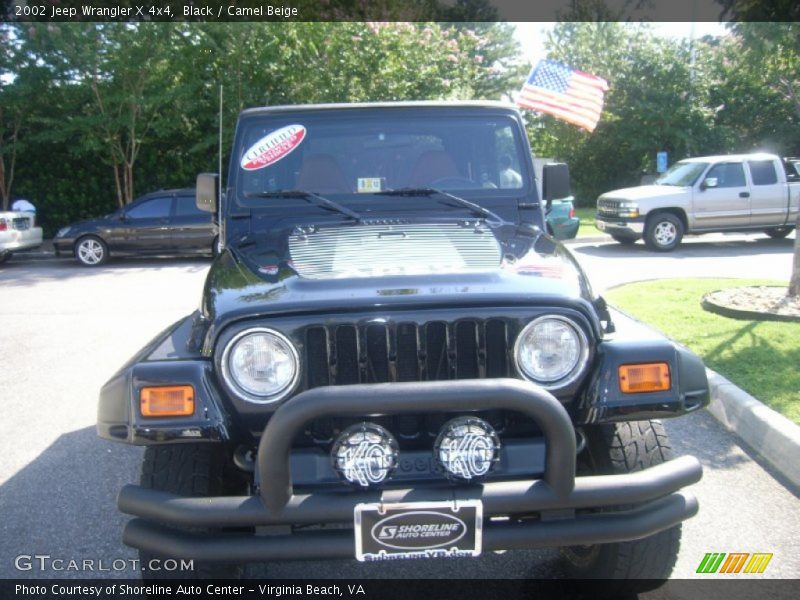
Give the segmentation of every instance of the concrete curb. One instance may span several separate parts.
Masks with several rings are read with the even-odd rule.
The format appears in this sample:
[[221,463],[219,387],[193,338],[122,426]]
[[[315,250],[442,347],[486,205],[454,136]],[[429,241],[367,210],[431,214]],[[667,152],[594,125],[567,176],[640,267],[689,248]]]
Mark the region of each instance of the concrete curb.
[[707,369],[711,398],[708,410],[724,427],[735,434],[794,486],[800,490],[800,427],[782,415],[771,409],[743,390],[716,372]]

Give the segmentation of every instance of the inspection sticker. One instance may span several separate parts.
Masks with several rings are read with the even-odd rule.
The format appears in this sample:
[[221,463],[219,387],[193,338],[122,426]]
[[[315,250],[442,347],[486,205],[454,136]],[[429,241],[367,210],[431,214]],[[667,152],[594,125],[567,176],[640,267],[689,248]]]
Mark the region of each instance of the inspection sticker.
[[371,177],[367,178],[357,178],[357,189],[358,193],[374,193],[382,191],[384,188],[385,182],[385,178],[375,177]]
[[259,140],[244,153],[241,163],[242,168],[249,171],[261,169],[275,163],[284,158],[299,146],[306,136],[306,128],[299,124],[288,125],[270,133]]

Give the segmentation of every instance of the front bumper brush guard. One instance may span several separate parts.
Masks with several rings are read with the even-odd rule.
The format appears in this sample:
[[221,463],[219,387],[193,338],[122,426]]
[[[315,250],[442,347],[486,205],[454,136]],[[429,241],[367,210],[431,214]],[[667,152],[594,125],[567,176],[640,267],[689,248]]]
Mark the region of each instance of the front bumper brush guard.
[[[124,513],[138,517],[127,524],[122,538],[128,546],[176,558],[231,561],[347,557],[355,554],[352,532],[322,531],[270,536],[236,533],[198,534],[175,530],[168,526],[227,528],[352,522],[354,507],[360,503],[434,502],[481,499],[485,517],[540,513],[541,519],[501,524],[484,523],[484,550],[604,543],[639,539],[669,528],[696,514],[699,506],[691,493],[677,491],[700,480],[703,471],[696,458],[685,456],[637,473],[576,477],[576,446],[574,429],[566,409],[555,397],[535,384],[512,379],[328,386],[305,391],[283,403],[270,419],[259,444],[256,466],[261,496],[190,498],[131,485],[122,487],[117,506]],[[541,479],[455,487],[449,484],[422,488],[295,494],[291,481],[289,454],[293,440],[308,422],[318,418],[462,411],[466,413],[491,409],[515,410],[535,420],[544,434],[547,449],[544,474]],[[629,511],[575,515],[575,510],[608,508],[621,505],[640,505]]]

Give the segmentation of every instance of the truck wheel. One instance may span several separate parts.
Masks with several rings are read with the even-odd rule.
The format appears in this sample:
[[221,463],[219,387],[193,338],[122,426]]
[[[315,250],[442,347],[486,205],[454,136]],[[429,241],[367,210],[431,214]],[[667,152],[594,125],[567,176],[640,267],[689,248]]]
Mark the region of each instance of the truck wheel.
[[[640,540],[587,546],[564,547],[560,550],[572,575],[584,580],[607,579],[604,591],[615,597],[619,595],[641,593],[660,586],[669,576],[677,559],[682,526],[677,526]],[[585,462],[580,469],[585,474],[613,474],[640,471],[671,459],[672,453],[665,430],[659,421],[637,421],[586,428],[587,446],[581,457]]]
[[671,251],[679,245],[683,236],[684,230],[683,224],[679,218],[671,213],[661,212],[649,218],[645,229],[644,240],[647,247],[652,250],[663,252]]
[[617,242],[623,245],[632,245],[636,243],[638,238],[615,234],[611,234],[611,237]]
[[764,231],[770,237],[774,239],[781,239],[787,237],[792,231],[795,227],[779,227],[775,228],[771,228]]
[[[202,443],[200,444],[180,444],[151,446],[146,449],[142,466],[140,481],[142,487],[169,492],[185,496],[200,497],[222,495],[231,489],[226,485],[225,468],[227,459],[223,447],[217,444]],[[185,571],[147,570],[142,572],[142,578],[146,580],[179,579],[207,579],[240,578],[243,565],[194,561],[194,569]],[[163,557],[140,550],[139,555],[142,568],[147,569],[152,559],[160,560],[159,567],[168,557]]]
[[74,254],[77,260],[84,266],[98,266],[106,262],[108,255],[108,251],[107,246],[103,240],[95,236],[84,236],[75,243],[74,250]]
[[0,264],[2,264],[12,257],[12,252],[3,252],[1,253],[0,254]]

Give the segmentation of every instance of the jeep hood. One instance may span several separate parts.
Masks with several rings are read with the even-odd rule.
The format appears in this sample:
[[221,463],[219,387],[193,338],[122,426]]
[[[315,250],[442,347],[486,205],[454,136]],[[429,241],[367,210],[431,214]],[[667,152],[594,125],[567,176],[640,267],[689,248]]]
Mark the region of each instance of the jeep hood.
[[361,312],[421,307],[553,305],[585,307],[594,300],[588,281],[573,257],[563,246],[533,227],[508,224],[490,226],[478,219],[423,222],[392,220],[348,224],[291,226],[270,231],[224,251],[212,265],[206,281],[202,310],[212,338],[227,325],[236,320],[279,314]]
[[665,185],[646,185],[615,190],[602,194],[599,199],[619,200],[628,201],[638,201],[648,199],[664,199],[670,197],[679,197],[686,196],[691,188]]

